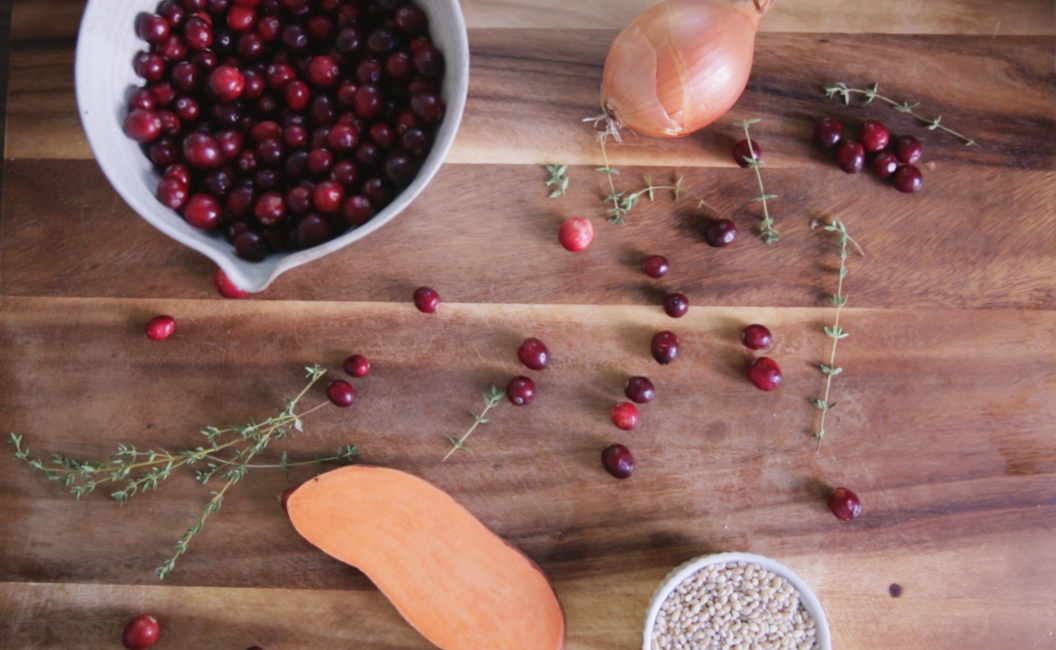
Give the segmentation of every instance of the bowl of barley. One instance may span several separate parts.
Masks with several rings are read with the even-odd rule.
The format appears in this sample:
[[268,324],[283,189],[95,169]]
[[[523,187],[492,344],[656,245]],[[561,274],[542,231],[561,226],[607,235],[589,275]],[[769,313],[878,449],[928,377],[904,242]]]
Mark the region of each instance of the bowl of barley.
[[724,553],[695,558],[675,569],[663,580],[654,594],[648,611],[643,638],[643,650],[832,650],[831,638],[826,617],[819,601],[803,580],[787,567],[769,558],[748,553]]

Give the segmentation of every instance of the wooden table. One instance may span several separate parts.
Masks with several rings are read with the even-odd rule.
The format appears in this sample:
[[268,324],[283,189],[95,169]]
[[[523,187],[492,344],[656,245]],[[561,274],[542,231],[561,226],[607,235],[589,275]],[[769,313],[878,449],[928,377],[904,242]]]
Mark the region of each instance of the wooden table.
[[[369,355],[374,365],[352,410],[325,409],[309,418],[305,433],[267,450],[297,460],[353,442],[367,461],[413,471],[451,492],[491,528],[530,555],[550,575],[567,612],[570,649],[636,649],[649,596],[671,567],[700,554],[733,549],[764,554],[786,563],[811,584],[827,610],[838,649],[1056,647],[1056,92],[1052,3],[1047,0],[843,0],[781,0],[763,23],[751,85],[734,110],[717,125],[676,143],[632,138],[609,151],[620,190],[638,189],[643,174],[666,180],[676,174],[743,231],[732,248],[713,250],[701,242],[702,213],[667,196],[640,204],[622,227],[604,223],[599,152],[581,118],[595,114],[601,67],[612,37],[648,0],[464,0],[473,56],[469,104],[450,160],[417,203],[370,239],[283,276],[255,301],[230,302],[215,296],[209,261],[159,234],[124,205],[94,163],[75,112],[72,61],[83,0],[25,0],[2,12],[8,92],[0,249],[0,423],[38,451],[103,457],[122,442],[173,449],[198,444],[200,428],[264,417],[302,385],[302,366],[317,362],[335,371],[351,351]],[[334,562],[299,539],[276,504],[275,495],[314,473],[251,471],[163,584],[152,573],[209,497],[188,472],[121,508],[101,493],[78,501],[24,467],[5,460],[0,475],[0,648],[114,648],[126,619],[153,611],[166,625],[159,649],[428,648],[359,572]],[[881,120],[925,142],[925,190],[905,197],[866,173],[849,178],[810,143],[811,126],[821,116]],[[834,240],[810,224],[842,218],[868,254],[848,261],[846,327],[827,438],[819,453],[809,436],[823,379],[814,364],[825,359],[837,260]],[[521,372],[514,350],[526,335],[548,341],[555,361],[538,379],[538,398],[528,409],[502,405],[470,441],[473,452],[441,463],[449,437],[465,430],[482,391]],[[781,243],[768,247],[748,234],[759,218],[751,174],[732,165],[733,119],[756,118]],[[819,87],[838,79],[860,87],[872,83],[979,140],[969,148],[881,105],[848,107],[826,100]],[[736,336],[751,321],[772,328],[786,383],[776,393],[760,393],[743,378],[747,355]],[[607,413],[632,374],[650,375],[659,395],[633,433],[614,430]],[[573,256],[556,245],[557,224],[571,215],[592,217],[598,234],[589,251]],[[616,440],[633,448],[639,465],[630,481],[614,481],[599,468],[599,451]],[[824,496],[837,484],[859,492],[866,514],[844,524],[825,512]],[[683,337],[683,355],[672,366],[658,367],[647,354],[651,334],[669,327]],[[180,332],[160,345],[141,336],[144,321],[159,312],[176,316]],[[547,161],[570,164],[570,194],[551,201],[543,185]],[[419,284],[438,288],[446,302],[435,317],[416,313],[408,299]],[[664,289],[683,290],[694,304],[687,317],[673,322],[656,305]],[[666,253],[673,269],[663,281],[649,281],[639,269],[646,253]]]

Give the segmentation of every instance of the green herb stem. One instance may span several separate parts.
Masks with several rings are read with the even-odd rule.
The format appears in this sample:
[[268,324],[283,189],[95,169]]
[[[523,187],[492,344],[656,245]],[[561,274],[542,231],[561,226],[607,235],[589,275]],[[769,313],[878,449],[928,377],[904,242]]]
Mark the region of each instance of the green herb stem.
[[462,437],[457,439],[449,436],[448,440],[452,445],[451,449],[444,457],[441,461],[445,461],[453,455],[457,450],[463,450],[472,453],[470,449],[464,444],[465,442],[480,424],[486,424],[491,421],[484,417],[492,408],[498,406],[505,394],[492,385],[490,392],[482,394],[485,406],[480,414],[471,411],[470,413],[474,419],[474,423]]
[[755,157],[749,130],[749,125],[760,122],[759,118],[734,123],[734,125],[743,127],[748,146],[749,156],[743,156],[747,166],[753,169],[759,186],[760,195],[751,201],[756,202],[761,202],[764,214],[764,218],[760,225],[761,230],[759,236],[767,244],[776,243],[780,238],[780,233],[772,227],[774,223],[768,209],[768,200],[778,198],[776,194],[766,194],[760,169],[763,163]]
[[892,106],[896,111],[910,115],[927,126],[928,130],[941,130],[954,136],[964,141],[966,146],[972,146],[977,144],[974,139],[968,137],[941,124],[941,115],[932,120],[913,111],[920,103],[910,104],[906,102],[899,102],[879,94],[878,84],[874,83],[870,88],[866,89],[849,88],[844,82],[833,82],[825,85],[824,90],[828,98],[832,98],[838,95],[844,100],[845,104],[849,104],[851,94],[859,94],[866,97],[865,105],[871,103],[875,98]]

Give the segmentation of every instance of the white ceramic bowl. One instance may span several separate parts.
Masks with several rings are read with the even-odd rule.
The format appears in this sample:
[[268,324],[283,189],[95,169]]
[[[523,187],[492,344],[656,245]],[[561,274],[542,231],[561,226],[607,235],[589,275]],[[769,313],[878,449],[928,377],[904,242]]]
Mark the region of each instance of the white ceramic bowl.
[[193,228],[175,212],[161,205],[154,196],[160,179],[138,145],[123,134],[127,96],[143,82],[134,73],[132,63],[134,55],[148,46],[135,35],[135,17],[141,12],[155,10],[159,0],[89,0],[83,16],[78,38],[75,66],[76,93],[80,116],[96,160],[115,189],[132,209],[163,233],[209,257],[240,287],[252,292],[262,291],[281,273],[326,255],[365,237],[390,221],[412,202],[436,173],[454,141],[464,108],[468,89],[469,65],[468,35],[458,0],[415,0],[429,18],[431,37],[445,56],[446,68],[442,91],[447,113],[435,137],[433,147],[413,182],[369,222],[323,245],[303,251],[270,255],[263,262],[248,262],[235,256],[233,247],[217,234]]
[[673,570],[661,583],[653,595],[647,615],[643,636],[643,650],[655,650],[652,641],[653,630],[662,604],[667,598],[682,582],[705,566],[722,563],[730,563],[743,562],[756,564],[785,579],[799,592],[801,602],[808,613],[814,618],[816,627],[816,650],[832,650],[831,636],[826,616],[817,598],[802,579],[797,576],[791,569],[770,558],[754,554],[731,552],[699,557],[691,560]]

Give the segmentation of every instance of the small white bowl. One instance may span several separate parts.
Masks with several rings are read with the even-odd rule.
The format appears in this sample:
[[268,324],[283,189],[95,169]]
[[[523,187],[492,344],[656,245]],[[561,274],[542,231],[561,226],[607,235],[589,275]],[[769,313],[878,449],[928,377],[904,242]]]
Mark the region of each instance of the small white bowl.
[[251,292],[263,291],[279,274],[321,257],[362,239],[387,223],[411,203],[435,175],[455,139],[467,98],[469,73],[469,54],[467,30],[458,0],[416,0],[429,19],[431,37],[445,56],[446,70],[441,94],[446,106],[446,114],[434,140],[434,145],[413,182],[366,225],[352,230],[325,244],[308,250],[270,255],[262,262],[249,262],[236,257],[233,248],[219,235],[191,227],[177,213],[161,205],[154,196],[160,178],[138,145],[123,134],[127,96],[144,82],[134,74],[132,62],[136,53],[149,47],[135,34],[135,18],[141,11],[154,12],[159,0],[89,0],[80,26],[75,61],[75,84],[79,113],[91,148],[102,170],[117,192],[134,211],[163,233],[213,260],[237,286]]
[[647,615],[643,637],[643,650],[654,650],[652,640],[653,630],[662,605],[667,598],[682,582],[705,566],[722,563],[731,563],[744,562],[758,565],[789,582],[800,593],[800,600],[806,610],[814,618],[816,629],[816,650],[832,650],[831,636],[826,616],[817,598],[802,579],[797,576],[791,569],[770,558],[748,553],[730,552],[699,557],[691,560],[674,569],[661,583],[653,595]]

